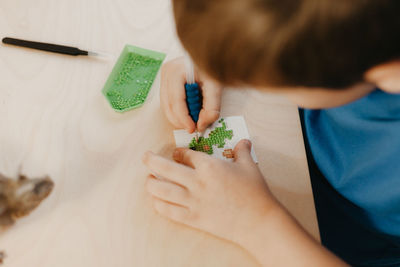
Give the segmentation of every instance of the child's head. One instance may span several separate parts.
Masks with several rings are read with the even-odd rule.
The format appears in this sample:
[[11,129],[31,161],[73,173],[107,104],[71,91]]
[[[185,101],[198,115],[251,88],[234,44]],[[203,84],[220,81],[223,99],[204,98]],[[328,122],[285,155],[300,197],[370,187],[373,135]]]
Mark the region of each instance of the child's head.
[[178,35],[199,68],[215,79],[227,85],[235,85],[246,84],[261,88],[272,88],[279,87],[280,91],[292,96],[299,105],[307,107],[324,107],[343,104],[358,98],[370,92],[376,85],[387,91],[400,92],[400,60],[400,40],[400,0],[217,0],[174,0],[174,9]]

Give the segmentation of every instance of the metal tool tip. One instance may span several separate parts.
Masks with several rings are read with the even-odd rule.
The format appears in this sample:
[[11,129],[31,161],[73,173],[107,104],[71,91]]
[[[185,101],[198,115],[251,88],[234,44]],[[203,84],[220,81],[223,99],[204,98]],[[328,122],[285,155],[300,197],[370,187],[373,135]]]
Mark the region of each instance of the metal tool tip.
[[108,60],[114,60],[115,57],[112,54],[104,52],[98,52],[88,51],[88,56],[96,57],[101,59]]
[[99,56],[99,54],[98,53],[89,51],[88,54],[88,56]]

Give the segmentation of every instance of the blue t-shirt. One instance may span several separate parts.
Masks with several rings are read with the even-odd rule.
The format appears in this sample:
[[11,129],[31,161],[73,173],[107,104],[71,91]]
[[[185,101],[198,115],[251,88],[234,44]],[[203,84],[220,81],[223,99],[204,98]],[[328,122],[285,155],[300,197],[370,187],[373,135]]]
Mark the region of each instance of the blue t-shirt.
[[321,110],[303,110],[305,133],[313,157],[320,171],[332,187],[353,205],[343,208],[353,219],[373,232],[384,234],[394,238],[394,242],[400,245],[400,95],[386,93],[378,89],[370,94],[354,102],[340,107]]

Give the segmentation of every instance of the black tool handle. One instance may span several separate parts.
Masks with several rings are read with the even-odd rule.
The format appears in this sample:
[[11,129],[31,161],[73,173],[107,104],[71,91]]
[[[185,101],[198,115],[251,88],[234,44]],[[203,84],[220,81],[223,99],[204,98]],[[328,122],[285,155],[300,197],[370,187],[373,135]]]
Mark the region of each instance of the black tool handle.
[[67,46],[45,43],[30,41],[12,38],[6,37],[2,40],[3,43],[13,45],[40,50],[45,51],[63,54],[75,56],[82,55],[88,55],[88,51],[84,51],[79,49],[75,47],[71,47]]

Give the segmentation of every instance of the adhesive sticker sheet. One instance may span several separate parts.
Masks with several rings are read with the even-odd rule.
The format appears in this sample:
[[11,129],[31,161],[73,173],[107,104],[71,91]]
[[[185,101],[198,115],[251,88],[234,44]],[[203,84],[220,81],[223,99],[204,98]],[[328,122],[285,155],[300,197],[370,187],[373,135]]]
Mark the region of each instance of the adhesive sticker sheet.
[[[216,158],[232,161],[234,157],[234,148],[239,141],[243,139],[247,139],[251,140],[248,131],[244,118],[241,116],[234,116],[230,117],[221,117],[204,132],[199,137],[196,141],[196,133],[190,134],[185,130],[175,130],[174,135],[177,148],[178,147],[185,147],[206,153]],[[252,147],[251,155],[256,163],[258,162],[254,151],[254,147]]]

